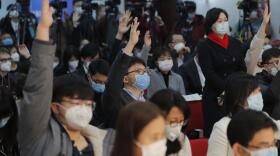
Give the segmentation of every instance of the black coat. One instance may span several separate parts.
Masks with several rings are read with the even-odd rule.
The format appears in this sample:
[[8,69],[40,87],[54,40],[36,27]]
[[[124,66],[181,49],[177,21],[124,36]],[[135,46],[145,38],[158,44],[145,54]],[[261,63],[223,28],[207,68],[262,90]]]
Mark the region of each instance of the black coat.
[[120,110],[127,104],[135,100],[128,94],[128,93],[123,90],[123,79],[126,74],[128,70],[129,63],[131,59],[131,57],[121,52],[116,58],[116,59],[112,66],[109,74],[108,81],[106,84],[106,88],[104,94],[103,92],[102,105],[102,110],[104,113],[104,118],[105,128],[115,128],[118,115]]
[[189,95],[189,94],[193,94],[197,93],[202,94],[202,86],[200,80],[199,75],[196,64],[195,63],[194,59],[192,59],[182,65],[179,69],[180,72],[179,72],[182,77],[183,78],[186,91],[186,94]]
[[198,44],[197,48],[197,52],[200,65],[206,80],[205,85],[203,92],[203,106],[205,122],[205,134],[206,136],[210,135],[213,126],[215,122],[216,122],[222,117],[222,113],[221,108],[218,104],[217,97],[224,91],[225,87],[226,80],[228,76],[234,73],[242,71],[246,71],[246,67],[244,59],[245,59],[245,55],[247,51],[247,47],[243,45],[240,41],[229,36],[229,44],[227,49],[226,49],[212,41],[208,39],[203,40]]
[[268,73],[267,71],[263,70],[262,72],[257,74],[256,76],[260,83],[260,85],[262,89],[262,93],[264,102],[264,106],[263,110],[269,114],[270,114],[270,116],[277,120],[279,120],[280,118],[280,79],[280,73],[279,71],[275,77]]

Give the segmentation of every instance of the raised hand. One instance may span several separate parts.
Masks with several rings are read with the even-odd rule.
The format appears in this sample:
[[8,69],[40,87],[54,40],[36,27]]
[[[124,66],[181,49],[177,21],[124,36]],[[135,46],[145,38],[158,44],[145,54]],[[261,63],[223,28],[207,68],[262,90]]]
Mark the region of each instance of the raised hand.
[[31,57],[29,56],[31,56],[29,51],[25,44],[20,45],[18,46],[19,52],[19,54],[23,56],[23,57],[27,59]]
[[130,37],[130,38],[125,48],[123,49],[124,53],[129,54],[127,55],[132,55],[132,53],[133,49],[138,42],[139,40],[140,31],[138,29],[137,31],[139,24],[137,16],[135,19],[134,17],[134,21],[131,26]]
[[127,24],[132,20],[131,13],[129,10],[127,11],[126,11],[124,15],[120,17],[119,22],[118,32],[122,34],[124,34],[130,29],[130,25]]
[[270,20],[271,12],[268,12],[268,6],[266,3],[265,9],[263,13],[263,22],[264,24],[268,24]]
[[150,31],[146,31],[144,38],[144,44],[145,46],[150,48],[152,43],[151,34],[150,36]]
[[128,44],[130,44],[134,46],[138,43],[139,39],[140,32],[141,31],[137,30],[140,23],[138,22],[138,18],[136,18],[138,17],[134,18],[134,21],[131,26],[130,37]]
[[41,17],[40,21],[38,25],[37,30],[36,39],[45,41],[49,41],[49,29],[53,22],[52,13],[53,15],[53,9],[49,4],[49,0],[42,0],[42,4]]

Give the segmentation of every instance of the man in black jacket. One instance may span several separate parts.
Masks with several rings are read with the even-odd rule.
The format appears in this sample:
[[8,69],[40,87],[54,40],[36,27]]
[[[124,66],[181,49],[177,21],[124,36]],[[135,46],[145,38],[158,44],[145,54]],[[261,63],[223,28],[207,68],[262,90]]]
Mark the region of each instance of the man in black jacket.
[[184,81],[186,92],[187,95],[198,93],[198,94],[202,94],[203,88],[205,84],[205,78],[199,65],[197,57],[195,57],[182,65],[179,69],[180,72],[179,72],[182,77]]
[[105,128],[114,128],[117,120],[118,112],[127,104],[135,100],[145,101],[144,94],[144,90],[147,89],[150,83],[150,78],[146,71],[146,67],[145,63],[141,59],[134,57],[132,52],[139,39],[139,35],[140,33],[137,29],[139,25],[137,18],[135,18],[133,23],[131,27],[130,39],[127,45],[117,57],[111,68],[109,75],[109,77],[103,97],[102,109],[104,114]]

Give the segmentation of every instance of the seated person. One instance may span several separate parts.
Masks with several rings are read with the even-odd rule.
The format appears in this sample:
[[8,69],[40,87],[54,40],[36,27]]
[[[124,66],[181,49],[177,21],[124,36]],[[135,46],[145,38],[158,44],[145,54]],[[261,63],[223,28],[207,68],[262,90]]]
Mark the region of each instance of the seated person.
[[152,70],[150,70],[151,84],[148,89],[147,91],[148,97],[150,97],[156,92],[162,89],[170,88],[178,92],[183,95],[185,94],[185,89],[183,80],[181,76],[171,70],[173,66],[172,51],[171,49],[167,48],[160,48],[153,54],[153,59],[157,67],[156,69]]
[[[53,70],[52,65],[54,60],[55,46],[50,42],[49,35],[50,26],[52,25],[52,11],[48,0],[42,0],[42,13],[41,20],[37,27],[36,39],[33,45],[32,52],[32,61],[30,71],[27,78],[23,93],[24,97],[21,101],[21,113],[19,119],[19,130],[18,134],[20,151],[21,156],[58,156],[62,155],[73,156],[86,156],[93,155],[100,156],[99,150],[93,150],[97,146],[92,140],[81,133],[82,129],[86,127],[92,118],[92,113],[95,105],[92,99],[93,93],[88,84],[78,77],[74,75],[67,75],[56,79],[54,89],[53,86]],[[97,134],[100,132],[91,131],[91,133]]]
[[185,100],[180,93],[174,91],[169,89],[166,89],[159,91],[152,96],[150,100],[152,102],[158,106],[165,116],[166,124],[167,146],[167,150],[166,155],[171,156],[175,155],[180,156],[191,156],[192,154],[189,140],[187,136],[182,133],[182,131],[183,127],[187,125],[186,124],[190,117],[190,109]]
[[195,56],[195,57],[184,64],[179,68],[179,72],[182,77],[184,81],[186,92],[187,95],[198,93],[198,94],[202,95],[203,89],[205,85],[205,77],[203,73],[199,64],[197,56]]
[[107,83],[109,71],[110,69],[109,63],[104,60],[100,59],[97,60],[92,62],[89,66],[89,79],[91,84],[90,84],[94,93],[94,97],[96,105],[96,107],[93,113],[93,119],[91,122],[92,124],[98,126],[99,128],[103,122],[101,103],[102,101],[102,96],[105,90],[105,84]]
[[233,150],[234,156],[278,156],[278,150],[276,146],[276,140],[275,136],[279,129],[278,129],[276,125],[268,116],[261,112],[252,110],[246,110],[238,113],[233,117],[228,126],[227,133],[227,137],[231,146]]

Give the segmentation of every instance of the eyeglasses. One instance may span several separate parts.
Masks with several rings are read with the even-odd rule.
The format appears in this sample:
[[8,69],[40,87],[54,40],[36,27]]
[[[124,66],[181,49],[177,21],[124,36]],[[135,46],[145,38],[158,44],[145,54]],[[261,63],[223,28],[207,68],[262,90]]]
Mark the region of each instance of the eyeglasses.
[[170,126],[171,127],[183,126],[187,125],[187,121],[182,121],[178,122],[170,122],[168,123]]
[[5,58],[7,59],[0,59],[0,62],[5,62],[13,60],[10,58]]
[[256,145],[248,145],[249,148],[256,149],[256,150],[268,148],[274,147],[278,147],[279,144],[277,140],[275,140],[275,142],[271,145],[258,146]]
[[92,108],[94,111],[96,107],[96,103],[94,102],[85,102],[83,103],[79,102],[79,100],[74,99],[76,100],[67,100],[65,99],[61,101],[61,103],[65,103],[72,106],[77,105],[83,105],[87,106],[92,107]]
[[278,65],[279,64],[279,60],[276,60],[272,62],[268,62],[267,64],[273,64]]
[[127,75],[131,73],[136,73],[140,75],[143,75],[147,73],[148,75],[149,71],[150,70],[146,69],[142,70],[144,69],[139,69],[137,70],[131,71],[127,73]]

